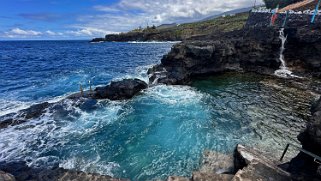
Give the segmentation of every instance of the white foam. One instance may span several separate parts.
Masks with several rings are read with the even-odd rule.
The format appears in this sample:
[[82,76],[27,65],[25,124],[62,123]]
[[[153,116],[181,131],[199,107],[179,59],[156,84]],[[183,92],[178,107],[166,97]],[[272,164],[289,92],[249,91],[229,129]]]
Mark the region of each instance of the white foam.
[[179,85],[173,86],[161,85],[157,85],[146,90],[143,92],[149,96],[150,96],[162,102],[169,104],[182,104],[195,103],[200,102],[203,97],[205,94],[202,93],[191,87],[187,86],[177,86]]
[[121,167],[120,166],[120,165],[114,162],[106,162],[102,160],[101,159],[99,155],[98,153],[95,160],[86,158],[80,157],[75,156],[65,160],[60,163],[59,166],[60,167],[67,169],[74,169],[89,173],[97,173],[114,177],[114,175],[112,172],[113,169]]

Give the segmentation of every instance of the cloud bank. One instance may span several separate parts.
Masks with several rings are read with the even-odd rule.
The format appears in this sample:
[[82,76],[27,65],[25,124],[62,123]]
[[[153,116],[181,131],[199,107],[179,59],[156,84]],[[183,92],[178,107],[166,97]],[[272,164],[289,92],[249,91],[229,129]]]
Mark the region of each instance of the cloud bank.
[[[2,32],[2,37],[13,38],[22,37],[20,38],[49,37],[62,37],[77,38],[81,37],[85,38],[102,37],[106,34],[112,33],[125,32],[140,26],[144,27],[148,25],[158,25],[166,23],[181,23],[199,20],[212,15],[235,9],[253,6],[255,0],[181,0],[120,0],[113,4],[96,4],[89,8],[90,12],[73,16],[73,21],[69,24],[65,24],[64,27],[60,27],[61,31],[57,32],[50,30],[41,31],[37,30],[29,30],[21,29],[17,27],[3,33]],[[47,13],[20,13],[18,16],[26,19],[38,21],[45,23],[55,23],[57,19],[63,17],[55,14]],[[263,4],[262,0],[257,0],[257,4]]]

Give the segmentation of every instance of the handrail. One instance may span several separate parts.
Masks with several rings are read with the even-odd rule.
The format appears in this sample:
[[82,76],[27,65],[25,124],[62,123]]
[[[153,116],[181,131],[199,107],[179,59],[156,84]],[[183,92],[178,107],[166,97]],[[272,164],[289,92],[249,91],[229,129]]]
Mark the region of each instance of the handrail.
[[302,152],[314,158],[314,162],[319,163],[317,164],[321,164],[321,157],[315,154],[301,148],[295,145],[288,143],[286,146],[280,159],[280,161],[282,161],[290,145],[295,148],[301,152]]

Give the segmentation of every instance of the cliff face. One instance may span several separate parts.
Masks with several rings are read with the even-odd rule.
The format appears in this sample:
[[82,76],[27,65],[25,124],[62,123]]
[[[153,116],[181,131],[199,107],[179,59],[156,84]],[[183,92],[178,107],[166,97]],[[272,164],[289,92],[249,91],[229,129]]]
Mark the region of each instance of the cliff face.
[[[244,29],[225,33],[218,33],[200,38],[203,40],[191,41],[186,41],[174,46],[168,55],[165,55],[161,61],[161,64],[156,66],[149,71],[151,75],[150,82],[156,82],[168,84],[188,84],[191,78],[195,76],[224,72],[225,71],[249,71],[264,74],[273,74],[275,70],[279,69],[281,63],[279,59],[280,53],[281,41],[279,38],[279,27],[264,26],[263,20],[259,19],[255,21],[251,18]],[[287,41],[285,45],[286,49],[284,53],[286,64],[295,74],[320,77],[321,73],[321,40],[321,24],[308,25],[294,27],[297,25],[304,22],[299,19],[297,23],[293,20],[289,27],[286,27],[284,31],[287,36]],[[257,21],[262,23],[258,25]],[[299,16],[296,18],[302,18]]]

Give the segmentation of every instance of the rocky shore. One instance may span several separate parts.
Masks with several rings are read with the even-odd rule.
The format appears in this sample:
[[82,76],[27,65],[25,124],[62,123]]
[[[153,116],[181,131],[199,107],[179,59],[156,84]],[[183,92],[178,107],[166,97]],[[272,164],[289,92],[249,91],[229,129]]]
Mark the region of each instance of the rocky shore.
[[[155,66],[148,71],[150,77],[149,84],[185,85],[189,85],[194,78],[201,76],[213,75],[230,71],[245,72],[253,72],[261,74],[273,75],[275,70],[279,69],[281,63],[279,59],[281,42],[279,35],[280,28],[260,25],[253,22],[246,25],[243,29],[200,36],[195,40],[186,41],[175,45],[169,53],[163,57],[160,64]],[[272,156],[268,156],[261,152],[241,145],[237,145],[233,156],[207,151],[204,154],[201,168],[192,174],[191,178],[171,176],[168,180],[257,180],[321,180],[320,165],[311,157],[301,153],[289,163],[283,164]],[[294,74],[300,76],[321,78],[321,24],[314,24],[310,25],[286,27],[284,31],[288,39],[284,54],[287,64]],[[0,163],[0,177],[9,180],[105,180],[119,180],[111,177],[66,170],[58,167],[47,170],[30,168],[23,163]],[[148,84],[138,79],[125,79],[96,89],[75,94],[66,98],[74,101],[75,106],[94,106],[97,99],[123,100],[132,98],[142,90],[147,88]],[[321,152],[321,98],[311,108],[312,118],[308,120],[307,127],[298,137],[303,149],[320,156]],[[53,103],[42,103],[16,113],[0,117],[0,129],[19,124],[40,116],[54,105]],[[291,81],[302,88],[320,91],[318,87],[305,87],[297,84],[298,81]],[[221,161],[217,161],[218,156]]]

